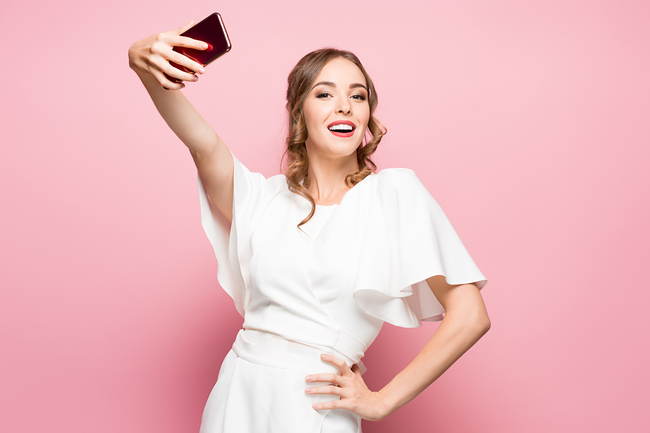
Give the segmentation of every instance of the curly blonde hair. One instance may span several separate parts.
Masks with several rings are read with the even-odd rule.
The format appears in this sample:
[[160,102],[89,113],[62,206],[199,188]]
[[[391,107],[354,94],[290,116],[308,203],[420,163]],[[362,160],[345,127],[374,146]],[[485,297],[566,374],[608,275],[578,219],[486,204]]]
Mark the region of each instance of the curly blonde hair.
[[288,123],[289,128],[286,143],[286,149],[282,158],[288,157],[288,164],[282,171],[286,176],[289,190],[306,198],[313,205],[310,214],[298,224],[298,228],[307,222],[313,217],[316,207],[315,201],[308,190],[309,184],[308,173],[309,161],[305,145],[308,133],[303,111],[303,105],[314,82],[325,65],[330,61],[337,58],[344,58],[355,64],[364,75],[369,95],[370,116],[366,135],[357,150],[357,160],[360,170],[347,176],[345,180],[347,186],[352,187],[376,170],[376,165],[369,157],[374,153],[387,130],[373,115],[378,103],[378,99],[374,85],[371,79],[356,55],[348,51],[331,48],[324,48],[312,52],[304,56],[293,69],[288,77],[287,99]]

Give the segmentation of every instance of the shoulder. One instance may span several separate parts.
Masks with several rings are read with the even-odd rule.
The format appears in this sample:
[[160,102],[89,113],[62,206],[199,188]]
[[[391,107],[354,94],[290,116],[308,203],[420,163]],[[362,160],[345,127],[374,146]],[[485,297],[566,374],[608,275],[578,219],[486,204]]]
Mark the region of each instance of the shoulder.
[[279,185],[277,186],[287,185],[287,179],[285,175],[283,174],[277,174],[267,178],[267,183],[271,186],[272,186]]
[[287,177],[283,174],[277,174],[266,178],[267,187],[272,194],[277,194],[282,192],[288,189]]
[[376,185],[379,192],[390,194],[391,193],[408,193],[406,192],[419,193],[428,192],[426,188],[422,183],[413,169],[405,168],[386,168],[375,174]]

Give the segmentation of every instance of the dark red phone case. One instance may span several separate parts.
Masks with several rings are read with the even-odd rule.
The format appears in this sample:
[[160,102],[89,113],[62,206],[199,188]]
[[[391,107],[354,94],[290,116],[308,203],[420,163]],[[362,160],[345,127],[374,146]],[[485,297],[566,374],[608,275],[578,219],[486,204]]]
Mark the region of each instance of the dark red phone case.
[[[213,13],[180,35],[208,43],[207,50],[197,50],[185,47],[175,46],[173,50],[182,54],[202,65],[205,66],[224,54],[231,50],[231,43],[221,17],[219,13]],[[185,72],[193,74],[193,71],[170,60],[171,65]],[[169,80],[179,84],[182,80],[164,74]]]

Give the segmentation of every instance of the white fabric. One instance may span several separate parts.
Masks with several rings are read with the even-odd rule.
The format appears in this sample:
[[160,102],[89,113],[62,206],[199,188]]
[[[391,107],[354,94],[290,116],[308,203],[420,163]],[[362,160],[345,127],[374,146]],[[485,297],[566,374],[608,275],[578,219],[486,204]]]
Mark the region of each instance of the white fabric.
[[445,311],[426,283],[428,277],[443,275],[449,284],[476,283],[481,290],[487,281],[471,258],[443,211],[412,170],[400,168],[386,169],[368,176],[346,193],[339,205],[317,207],[314,217],[299,229],[296,225],[310,213],[311,205],[306,199],[288,190],[285,175],[277,175],[267,179],[258,173],[251,172],[234,157],[233,223],[229,224],[207,195],[199,178],[202,224],[218,259],[217,279],[244,318],[243,328],[223,363],[217,382],[204,411],[201,433],[261,433],[265,432],[302,433],[308,432],[337,433],[360,432],[360,418],[346,410],[318,411],[311,409],[312,402],[339,399],[334,396],[305,395],[305,374],[338,371],[318,358],[320,353],[330,353],[342,358],[350,365],[357,364],[365,371],[361,359],[385,322],[402,327],[420,327],[422,321],[440,321]]

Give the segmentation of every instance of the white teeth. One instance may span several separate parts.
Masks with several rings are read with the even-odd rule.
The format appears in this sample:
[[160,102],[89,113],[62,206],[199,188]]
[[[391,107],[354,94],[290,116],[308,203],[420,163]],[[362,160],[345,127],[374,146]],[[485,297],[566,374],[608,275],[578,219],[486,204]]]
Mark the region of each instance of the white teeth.
[[353,130],[352,126],[345,124],[336,124],[338,125],[334,125],[328,128],[330,130],[340,131],[344,131],[349,132]]

